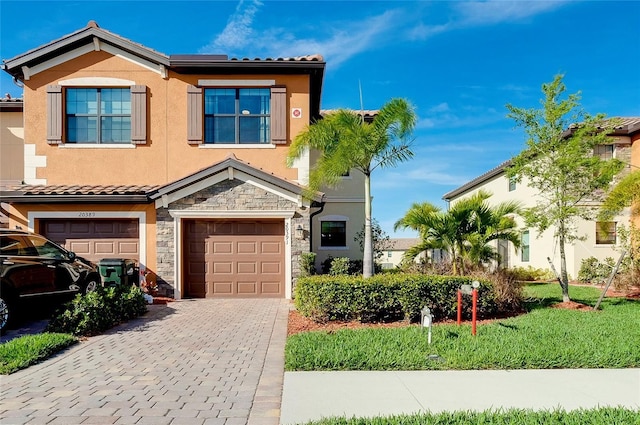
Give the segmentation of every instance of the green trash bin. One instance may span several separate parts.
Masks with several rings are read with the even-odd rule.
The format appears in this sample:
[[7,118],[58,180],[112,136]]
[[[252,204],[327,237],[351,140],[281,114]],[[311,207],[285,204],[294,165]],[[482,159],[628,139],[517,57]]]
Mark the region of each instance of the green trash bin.
[[102,277],[104,287],[127,285],[125,286],[138,285],[138,276],[136,264],[136,260],[119,258],[104,258],[98,262],[99,271]]

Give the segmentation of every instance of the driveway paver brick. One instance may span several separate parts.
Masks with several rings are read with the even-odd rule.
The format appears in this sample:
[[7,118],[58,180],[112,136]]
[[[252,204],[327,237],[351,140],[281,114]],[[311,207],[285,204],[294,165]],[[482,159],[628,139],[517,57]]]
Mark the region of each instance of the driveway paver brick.
[[145,425],[216,424],[220,425],[257,424],[278,425],[284,366],[284,348],[289,301],[281,299],[241,299],[211,300],[179,300],[165,305],[152,305],[146,315],[96,337],[92,337],[44,362],[0,379],[0,424],[126,424]]

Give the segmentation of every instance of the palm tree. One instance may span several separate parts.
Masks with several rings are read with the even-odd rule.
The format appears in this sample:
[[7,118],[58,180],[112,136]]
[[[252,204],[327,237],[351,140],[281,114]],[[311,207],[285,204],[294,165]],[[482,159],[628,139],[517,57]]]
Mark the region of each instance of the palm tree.
[[363,114],[344,109],[328,114],[322,119],[306,127],[304,131],[298,134],[290,146],[286,162],[290,166],[309,149],[315,149],[320,152],[320,158],[310,171],[308,189],[317,190],[324,185],[337,186],[342,176],[351,170],[356,170],[364,173],[365,209],[365,223],[363,263],[363,277],[370,277],[373,273],[373,253],[371,223],[371,174],[377,168],[392,167],[413,157],[410,147],[410,140],[417,118],[412,106],[405,99],[392,99],[381,108],[370,123],[365,122]]
[[487,244],[491,241],[500,239],[512,242],[516,248],[520,246],[520,236],[516,229],[516,223],[512,216],[520,211],[520,205],[515,202],[504,202],[492,207],[486,201],[492,195],[488,192],[482,190],[457,202],[446,212],[427,202],[419,204],[413,204],[404,216],[394,224],[395,231],[401,228],[408,228],[418,231],[422,240],[420,244],[407,251],[407,257],[413,258],[426,249],[438,248],[446,250],[450,255],[454,274],[464,273],[464,259],[473,264],[480,264],[492,259],[497,259],[497,252]]

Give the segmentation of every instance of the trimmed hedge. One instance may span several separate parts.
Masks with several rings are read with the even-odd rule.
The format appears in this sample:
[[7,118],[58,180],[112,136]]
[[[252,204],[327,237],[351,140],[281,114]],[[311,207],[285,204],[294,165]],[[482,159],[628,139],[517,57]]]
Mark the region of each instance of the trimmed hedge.
[[[298,311],[303,315],[319,322],[338,320],[357,320],[364,322],[392,321],[405,319],[411,322],[420,321],[422,307],[428,306],[435,320],[455,319],[457,315],[457,290],[464,284],[471,284],[474,278],[454,276],[433,276],[417,274],[376,275],[367,279],[357,276],[311,276],[298,279],[295,294],[295,304]],[[494,316],[498,311],[491,282],[479,279],[477,314],[478,319]],[[472,303],[471,296],[463,295],[463,317],[470,318]]]
[[89,336],[98,334],[120,323],[137,317],[147,312],[147,304],[141,289],[135,286],[117,286],[107,288],[99,287],[94,291],[84,295],[79,294],[71,301],[62,306],[60,310],[56,312],[47,326],[46,332],[68,333],[78,336]]

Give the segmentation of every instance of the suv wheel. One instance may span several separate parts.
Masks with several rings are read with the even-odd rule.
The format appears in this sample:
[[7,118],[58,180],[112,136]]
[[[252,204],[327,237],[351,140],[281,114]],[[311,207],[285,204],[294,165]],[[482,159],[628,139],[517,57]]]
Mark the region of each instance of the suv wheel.
[[12,321],[15,314],[14,305],[13,300],[9,297],[7,293],[2,293],[4,294],[0,294],[0,332],[4,332]]
[[96,290],[99,285],[99,284],[98,280],[94,277],[90,277],[87,281],[85,288],[85,294],[87,294]]

